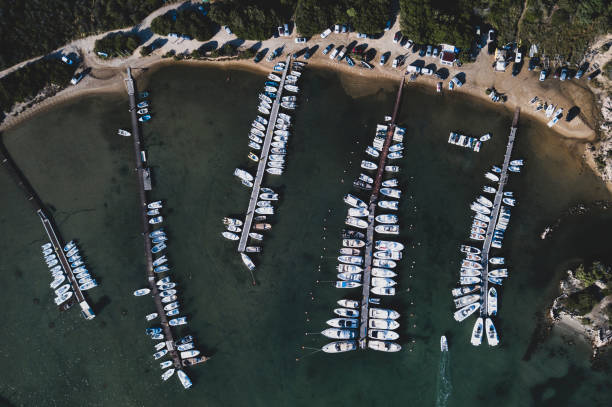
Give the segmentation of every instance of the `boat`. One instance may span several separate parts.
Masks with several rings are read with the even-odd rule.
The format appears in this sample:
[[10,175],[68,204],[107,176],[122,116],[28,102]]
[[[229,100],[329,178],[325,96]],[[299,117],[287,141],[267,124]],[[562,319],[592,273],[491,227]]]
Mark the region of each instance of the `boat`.
[[503,196],[508,197],[513,197],[513,192],[511,191],[505,191],[503,194]]
[[258,112],[260,112],[262,114],[269,115],[270,113],[270,111],[266,108],[262,106],[259,106],[258,108]]
[[59,295],[56,297],[54,299],[55,304],[59,306],[60,305],[62,304],[72,297],[73,293],[72,291],[67,291],[60,295]]
[[498,173],[498,174],[502,172],[502,169],[496,166],[493,166],[491,170],[492,172],[497,173]]
[[80,260],[75,262],[70,263],[71,268],[73,268],[73,269],[78,267],[84,265],[84,262]]
[[165,381],[166,381],[174,374],[175,370],[176,369],[167,369],[161,376],[162,380]]
[[379,240],[375,242],[375,247],[378,251],[379,250],[400,251],[404,249],[404,245],[398,242]]
[[340,273],[336,275],[339,280],[348,281],[352,281],[361,282],[361,274],[360,274]]
[[[187,318],[185,317],[178,317],[180,318],[175,318],[168,321],[170,322],[168,322],[170,326],[176,326],[183,325],[187,324]],[[197,356],[196,354],[195,356]]]
[[257,215],[259,216],[255,216],[253,220],[258,222],[263,221],[264,221],[268,218],[267,217],[266,215]]
[[375,277],[371,277],[371,285],[374,287],[392,287],[396,285],[397,283],[396,281],[390,278]]
[[273,207],[271,202],[269,201],[258,201],[256,204],[257,207]]
[[389,269],[375,267],[371,269],[371,275],[375,277],[386,278],[392,278],[397,276],[397,274]]
[[175,295],[177,292],[177,290],[175,289],[170,289],[168,290],[160,291],[159,296],[163,298],[163,297],[167,297]]
[[321,334],[329,338],[334,339],[352,339],[356,337],[356,333],[355,330],[350,329],[332,328],[328,328],[320,332]]
[[337,267],[338,272],[341,273],[361,273],[363,270],[363,268],[359,266],[351,264],[339,264]]
[[[275,134],[274,140],[277,141],[284,141],[284,142],[288,141],[288,139],[290,135],[289,131],[285,130],[280,130],[276,129],[278,130],[274,130],[274,136]],[[276,138],[279,137],[279,139]]]
[[[286,102],[295,102],[297,101],[297,97],[294,95],[290,95],[292,96],[283,96],[281,99],[281,101]],[[292,75],[288,75],[286,79],[291,79]]]
[[164,347],[165,349],[166,343],[164,342],[158,342],[154,347],[156,351],[159,351],[163,349]]
[[375,170],[377,169],[377,165],[374,163],[370,161],[364,160],[362,160],[361,164],[361,168],[369,170]]
[[258,96],[260,101],[263,101],[269,104],[273,103],[272,102],[272,99],[269,97],[265,95],[260,93]]
[[335,314],[341,317],[351,318],[355,318],[359,317],[359,311],[354,309],[344,308],[335,308],[333,311]]
[[149,224],[158,224],[162,222],[163,221],[163,217],[162,216],[159,216],[149,219]]
[[[255,119],[252,123],[252,127],[257,130],[262,132],[266,130],[266,126],[258,121],[256,120]],[[262,116],[257,116],[260,117]]]
[[394,210],[398,210],[399,206],[399,202],[395,201],[390,201],[382,200],[378,202],[378,205],[380,208]]
[[133,295],[136,296],[142,296],[146,295],[150,293],[150,289],[148,288],[142,288],[144,289],[139,289],[135,291],[134,291]]
[[165,243],[159,243],[151,248],[151,252],[154,253],[158,253],[163,250],[167,247]]
[[359,325],[359,319],[355,318],[336,318],[325,321],[327,324],[333,327],[340,328],[350,328],[348,329],[357,328]]
[[368,340],[368,348],[379,351],[388,352],[397,352],[401,350],[401,346],[398,344],[394,342],[390,342],[377,340]]
[[271,167],[266,169],[266,172],[275,175],[281,175],[283,172],[284,171],[280,168],[273,168]]
[[381,185],[384,187],[395,187],[399,185],[399,181],[395,178],[390,179],[385,181],[383,181]]
[[138,109],[139,108],[143,108],[148,107],[148,103],[147,101],[143,101],[137,104]]
[[375,228],[376,233],[387,234],[399,234],[399,226],[397,225],[377,225]]
[[250,232],[249,235],[252,239],[259,240],[263,240],[263,235],[258,233]]
[[258,223],[253,226],[254,231],[255,230],[268,230],[272,228],[271,224],[267,223]]
[[[65,254],[67,258],[68,257],[69,258],[78,254],[79,252],[78,247],[77,249],[76,247],[72,249]],[[55,258],[55,255],[54,256]]]
[[477,234],[484,235],[486,232],[487,231],[483,228],[476,227],[472,227],[471,230],[471,234]]
[[160,363],[160,367],[162,370],[167,368],[173,365],[173,362],[171,361],[165,361]]
[[483,318],[479,317],[475,323],[473,329],[471,337],[471,344],[475,346],[479,346],[480,345],[482,341],[483,327]]
[[461,308],[466,306],[479,300],[480,299],[480,295],[476,294],[470,294],[472,295],[468,295],[454,299],[454,303],[456,308]]
[[401,190],[397,189],[389,188],[381,188],[380,192],[384,195],[387,196],[394,198],[399,199],[401,194]]
[[[42,251],[47,250],[52,248],[52,244],[48,242],[41,245],[41,249]],[[70,249],[76,244],[72,241],[65,246],[64,250],[66,251],[70,250]],[[66,249],[66,247],[70,247],[67,250]]]
[[460,322],[467,318],[468,317],[472,314],[478,309],[480,308],[480,304],[478,301],[477,303],[473,303],[459,310],[454,313],[454,319]]
[[400,325],[397,321],[390,319],[382,319],[370,318],[368,322],[368,324],[369,328],[374,329],[379,329],[390,330],[397,329]]
[[490,217],[484,214],[480,213],[475,213],[474,218],[475,219],[485,222],[489,223],[490,221]]
[[495,316],[497,313],[497,308],[498,302],[497,291],[494,287],[490,287],[488,291],[487,300],[487,314],[490,316]]
[[358,231],[352,230],[343,229],[341,233],[342,238],[351,239],[362,239],[362,241],[366,237],[364,233]]
[[374,267],[378,267],[389,268],[391,269],[396,267],[397,263],[392,260],[380,259],[375,258],[372,260],[372,264]]
[[503,265],[505,261],[506,260],[502,257],[493,257],[489,259],[489,262],[492,264],[499,265]]
[[65,284],[54,290],[56,296],[60,296],[70,290],[70,284]]
[[195,347],[194,346],[193,342],[187,342],[189,343],[180,344],[177,346],[177,350],[180,351],[186,351],[191,350]]
[[137,109],[137,113],[140,115],[145,115],[149,113],[148,108],[143,108],[138,110]]
[[493,323],[490,318],[486,318],[485,325],[487,337],[487,341],[490,347],[491,346],[497,346],[499,343],[499,338],[497,332]]
[[447,352],[448,350],[448,344],[447,339],[445,335],[442,335],[440,339],[440,346],[441,352]]
[[157,360],[164,356],[168,353],[168,351],[167,349],[163,349],[163,350],[156,352],[153,356],[155,360]]
[[160,236],[164,236],[165,234],[163,227],[159,229],[151,232],[149,233],[149,237],[152,238]]
[[262,250],[263,249],[259,246],[247,246],[245,249],[246,252],[249,253],[260,253]]
[[[286,147],[286,142],[280,142],[276,141],[271,143],[271,146],[275,148],[280,148],[285,149]],[[277,153],[273,151],[271,152],[274,154],[280,154],[282,153]],[[286,153],[286,149],[285,152],[282,154]]]
[[347,216],[345,220],[345,224],[355,227],[363,229],[365,229],[368,227],[368,223],[365,220],[350,216]]
[[220,234],[227,239],[232,240],[234,241],[239,240],[239,236],[234,233],[227,231],[225,231]]
[[181,370],[179,370],[178,369],[177,374],[182,385],[183,385],[184,389],[187,389],[191,387],[192,385],[192,383],[188,376]]
[[457,297],[469,294],[480,290],[480,286],[478,285],[466,285],[452,290],[452,296]]
[[95,280],[91,280],[80,285],[79,288],[80,290],[85,291],[98,286],[97,282]]
[[338,288],[353,288],[360,287],[362,284],[358,282],[352,281],[336,281],[335,283],[335,287]]
[[52,259],[54,260],[47,261],[47,264],[49,268],[53,267],[57,265],[59,263],[57,259]]
[[348,247],[356,247],[358,248],[363,247],[365,246],[365,242],[363,240],[357,239],[343,239],[342,242],[343,246]]
[[164,335],[160,333],[158,334],[154,334],[150,336],[152,340],[162,340],[164,339]]
[[387,159],[398,159],[403,158],[403,153],[399,151],[395,152],[390,152],[387,157],[389,158]]
[[499,181],[499,177],[496,175],[490,172],[486,172],[488,173],[485,173],[485,177],[490,180],[494,182],[498,182]]
[[258,207],[255,209],[255,213],[259,214],[272,215],[274,214],[274,208],[272,207]]
[[374,253],[374,257],[379,259],[396,260],[400,260],[402,257],[402,253],[399,251],[394,251],[386,250],[384,251],[377,251]]
[[152,313],[145,316],[146,321],[150,321],[158,317],[158,313]]
[[502,200],[504,204],[511,206],[515,206],[516,200],[512,198],[506,197],[505,196]]
[[359,308],[359,301],[354,300],[342,299],[340,300],[338,300],[337,303],[341,306],[347,308],[352,308],[356,309]]
[[398,217],[397,215],[389,214],[382,214],[375,217],[376,222],[386,224],[396,224],[398,221]]
[[521,171],[521,167],[519,166],[512,166],[512,165],[508,167],[508,170],[512,172],[519,173]]
[[250,133],[248,136],[249,139],[254,142],[258,144],[264,143],[263,142],[262,138],[264,136],[260,136],[253,133]]
[[382,319],[390,319],[394,320],[399,319],[400,315],[397,311],[389,309],[381,308],[370,308],[369,311],[369,317],[371,318]]
[[350,248],[342,247],[339,249],[339,253],[342,255],[346,255],[357,256],[361,254],[361,252],[360,250],[355,248]]
[[470,209],[476,212],[481,213],[485,215],[489,215],[491,212],[491,210],[487,207],[476,202],[474,202],[470,205]]
[[481,195],[477,198],[477,202],[489,208],[493,207],[493,202],[491,201],[487,198]]
[[368,337],[373,339],[384,340],[394,340],[399,339],[399,334],[391,330],[369,329],[368,332]]
[[252,260],[251,260],[249,256],[244,253],[239,253],[241,254],[241,258],[243,262],[247,267],[250,271],[256,270],[255,269],[256,267]]
[[271,92],[273,93],[278,91],[278,88],[273,86],[265,86],[264,89],[267,92]]
[[343,263],[358,265],[362,265],[363,263],[363,257],[361,256],[354,256],[340,255],[342,256],[338,256],[338,260]]
[[524,164],[524,160],[520,159],[515,159],[517,160],[513,160],[508,164],[515,166],[520,166]]
[[391,296],[395,295],[396,290],[392,287],[373,286],[370,291],[375,294],[377,295],[384,296]]
[[179,307],[179,305],[178,301],[174,301],[174,302],[169,303],[164,306],[164,311],[169,311],[175,309]]
[[367,154],[375,158],[378,158],[380,154],[377,150],[370,146],[367,146],[366,151],[365,149],[366,154]]
[[138,119],[141,122],[146,122],[150,120],[151,119],[151,115],[150,114],[146,114],[142,116]]
[[472,224],[472,227],[481,228],[487,228],[488,226],[489,225],[485,222],[480,221],[478,220],[474,220]]
[[260,150],[261,149],[261,145],[253,141],[249,141],[248,146],[256,150]]
[[270,160],[273,161],[284,162],[285,160],[285,155],[271,154],[269,157]]
[[478,277],[474,276],[461,276],[460,279],[460,284],[465,285],[479,284],[481,281],[482,280]]
[[346,194],[343,199],[344,199],[344,202],[355,208],[367,208],[367,206],[365,202],[356,197],[351,194]]
[[504,278],[508,277],[508,270],[506,269],[497,269],[493,270],[490,270],[488,274],[489,274],[489,276],[500,278]]
[[176,283],[172,282],[167,282],[169,283],[156,284],[158,285],[158,289],[163,291],[170,290],[176,287]]
[[347,340],[345,341],[338,341],[326,344],[322,347],[321,351],[328,353],[341,353],[357,349],[357,345],[356,341],[352,340]]
[[484,186],[483,187],[483,192],[488,193],[496,193],[496,189],[492,187],[486,185]]

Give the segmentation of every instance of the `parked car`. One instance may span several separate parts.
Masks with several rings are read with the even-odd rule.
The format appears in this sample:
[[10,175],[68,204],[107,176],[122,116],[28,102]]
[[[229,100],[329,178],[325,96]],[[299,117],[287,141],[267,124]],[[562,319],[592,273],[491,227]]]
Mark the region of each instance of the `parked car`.
[[284,34],[285,36],[289,36],[291,33],[289,28],[289,24],[288,23],[284,23],[286,24],[283,24],[284,30]]
[[336,24],[335,26],[334,24],[334,33],[340,33],[340,25]]
[[71,59],[64,55],[62,55],[61,60],[68,65],[72,65],[73,63],[73,61]]
[[354,62],[351,57],[347,55],[345,58],[345,61],[346,59],[348,65],[352,67],[356,64]]
[[408,39],[407,37],[402,37],[400,41],[399,40],[399,45],[403,47],[403,45],[404,47],[406,43],[407,45]]
[[584,72],[582,69],[579,69],[576,73],[575,77],[576,79],[580,79],[583,76]]
[[385,31],[389,31],[391,27],[392,23],[391,19],[390,21],[389,19],[386,23],[384,30]]
[[517,64],[521,63],[522,59],[522,53],[518,51],[515,54],[515,63]]
[[329,57],[329,58],[333,60],[342,48],[344,46],[339,46],[339,47],[333,50]]
[[295,43],[306,43],[307,41],[308,40],[304,37],[296,37],[295,39]]
[[491,42],[495,40],[494,35],[495,33],[493,29],[490,29],[488,33],[488,41]]
[[402,60],[402,56],[400,55],[399,55],[393,60],[392,67],[395,68],[396,68],[401,64]]
[[560,78],[559,78],[561,81],[565,81],[567,79],[568,73],[567,69],[565,68],[564,67],[561,71]]
[[513,65],[512,72],[512,76],[517,76],[520,72],[522,65],[521,63],[516,63],[516,61]]
[[419,52],[419,56],[424,57],[426,53],[426,49],[423,47],[422,46]]
[[399,43],[397,42],[401,41],[402,37],[401,31],[397,31],[394,36],[393,41],[395,43]]
[[388,53],[384,53],[383,55],[382,53],[380,60],[379,65],[383,65],[387,62],[389,54]]
[[329,35],[331,34],[331,30],[330,29],[326,29],[323,33],[320,34],[321,38],[324,39]]
[[75,85],[80,82],[83,77],[84,76],[82,72],[81,72],[73,76],[73,77],[70,82],[73,85]]
[[596,69],[595,71],[590,74],[587,78],[590,81],[600,74],[600,69]]
[[347,25],[342,25],[341,27],[341,31],[342,33],[346,33],[348,30],[348,29]]
[[225,26],[224,29],[228,35],[232,35],[232,32],[230,28],[228,27],[230,26]]
[[337,60],[340,61],[343,59],[345,54],[347,50],[348,49],[344,48],[342,49],[341,49],[337,57]]
[[278,35],[280,36],[284,36],[285,34],[284,28],[282,26],[278,26],[277,31],[278,29]]
[[365,39],[369,36],[368,35],[364,33],[358,33],[357,36],[358,38],[363,39],[361,38]]
[[439,53],[439,51],[438,47],[434,47],[433,50],[433,57],[438,57]]
[[408,40],[404,45],[404,48],[408,50],[409,49],[413,46],[413,42],[412,40]]
[[333,44],[329,44],[322,52],[323,55],[327,55],[331,49],[332,49],[334,45]]
[[538,65],[538,58],[534,57],[529,59],[528,70],[531,71]]
[[451,83],[452,81],[458,88],[462,86],[464,84],[459,80],[460,79],[456,76],[451,79]]
[[547,72],[546,70],[542,70],[540,73],[539,77],[539,81],[543,81],[545,80],[547,76]]
[[426,55],[427,57],[431,57],[432,55],[432,47],[433,46],[429,45],[427,47]]
[[304,57],[305,61],[306,60],[310,58],[312,55],[312,53],[311,49],[309,49],[305,52]]

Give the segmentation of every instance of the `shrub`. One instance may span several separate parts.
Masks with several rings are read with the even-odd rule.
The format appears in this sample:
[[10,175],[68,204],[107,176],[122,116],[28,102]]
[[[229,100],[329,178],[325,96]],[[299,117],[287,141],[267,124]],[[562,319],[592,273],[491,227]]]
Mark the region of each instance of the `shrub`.
[[200,41],[205,41],[209,39],[214,35],[218,28],[207,15],[206,17],[198,8],[189,8],[178,11],[172,9],[163,15],[157,17],[151,22],[151,30],[157,34],[165,36],[170,33],[175,33],[185,37],[185,35]]
[[141,42],[139,37],[135,33],[118,32],[116,33],[111,33],[100,39],[96,40],[94,47],[94,52],[102,52],[107,54],[109,58],[131,55]]

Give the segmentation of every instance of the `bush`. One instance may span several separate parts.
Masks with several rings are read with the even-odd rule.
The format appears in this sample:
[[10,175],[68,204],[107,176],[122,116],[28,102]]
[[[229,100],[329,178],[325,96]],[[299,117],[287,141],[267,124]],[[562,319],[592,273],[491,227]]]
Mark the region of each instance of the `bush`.
[[282,24],[281,18],[274,9],[264,7],[260,5],[251,4],[251,1],[241,0],[226,0],[222,1],[217,1],[211,5],[210,18],[220,25],[227,25],[239,38],[251,40],[264,40],[270,38],[275,32],[277,27]]
[[582,264],[578,267],[575,273],[575,277],[581,281],[586,287],[593,285],[596,281],[600,280],[606,283],[610,277],[610,273],[608,268],[598,261],[592,263],[590,270],[586,270]]
[[107,54],[109,58],[131,55],[141,42],[139,37],[135,33],[118,32],[116,33],[112,33],[100,39],[96,40],[94,48],[94,52],[102,52]]
[[572,294],[562,300],[561,302],[564,308],[571,312],[575,313],[582,316],[590,312],[594,306],[598,304],[602,297],[599,290],[596,286],[592,286],[581,291]]
[[211,38],[216,32],[218,28],[207,15],[206,17],[198,8],[189,8],[178,11],[172,9],[163,15],[157,17],[151,22],[151,30],[157,34],[165,36],[171,33],[175,33],[185,37],[185,35],[200,41],[205,41]]

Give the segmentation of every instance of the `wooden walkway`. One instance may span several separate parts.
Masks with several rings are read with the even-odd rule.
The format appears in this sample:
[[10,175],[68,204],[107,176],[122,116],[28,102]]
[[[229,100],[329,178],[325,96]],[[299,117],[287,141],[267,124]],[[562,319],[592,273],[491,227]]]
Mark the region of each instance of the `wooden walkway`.
[[134,146],[135,159],[139,185],[139,195],[141,207],[141,218],[143,230],[144,247],[146,262],[146,270],[147,278],[157,312],[159,316],[161,326],[163,330],[167,348],[172,359],[176,369],[183,369],[179,355],[174,346],[175,342],[160,297],[153,270],[153,262],[151,248],[151,241],[149,237],[150,230],[150,226],[147,215],[147,195],[145,189],[145,176],[146,170],[143,166],[141,155],[142,150],[139,124],[137,114],[135,88],[130,69],[128,66],[125,81],[129,97],[130,109],[132,124],[132,135]]
[[483,283],[482,299],[480,313],[482,317],[487,317],[488,285],[489,255],[495,227],[497,222],[502,203],[504,188],[508,179],[508,168],[510,164],[512,151],[517,131],[520,110],[517,106],[514,116],[507,145],[499,183],[494,199],[490,217],[491,219],[488,225],[482,251],[483,275],[482,273]]
[[[87,302],[73,273],[63,249],[64,243],[59,233],[55,228],[51,218],[45,213],[43,204],[32,187],[12,159],[3,145],[0,148],[0,157],[3,165],[32,206],[39,217],[42,223],[49,240],[53,247],[59,262],[71,285],[74,296],[67,302],[78,302],[80,306],[83,317],[89,320],[94,318],[95,314]],[[59,309],[66,309],[61,307],[66,304],[62,304]]]
[[378,196],[381,185],[390,145],[392,141],[396,125],[395,123],[400,103],[405,79],[403,75],[401,81],[398,91],[391,122],[389,124],[386,138],[381,152],[376,175],[369,203],[368,227],[366,233],[366,244],[364,254],[364,274],[363,279],[359,339],[359,345],[361,349],[366,349],[369,313],[370,290],[371,282],[372,257],[374,241],[375,213]]
[[283,72],[280,84],[278,88],[277,96],[273,103],[269,118],[264,141],[255,178],[252,189],[245,219],[238,247],[238,252],[244,252],[248,241],[253,219],[255,215],[256,204],[258,200],[262,181],[265,174],[268,157],[271,144],[273,137],[276,121],[279,111],[284,84],[287,73],[290,69],[291,55],[286,58],[286,68]]

